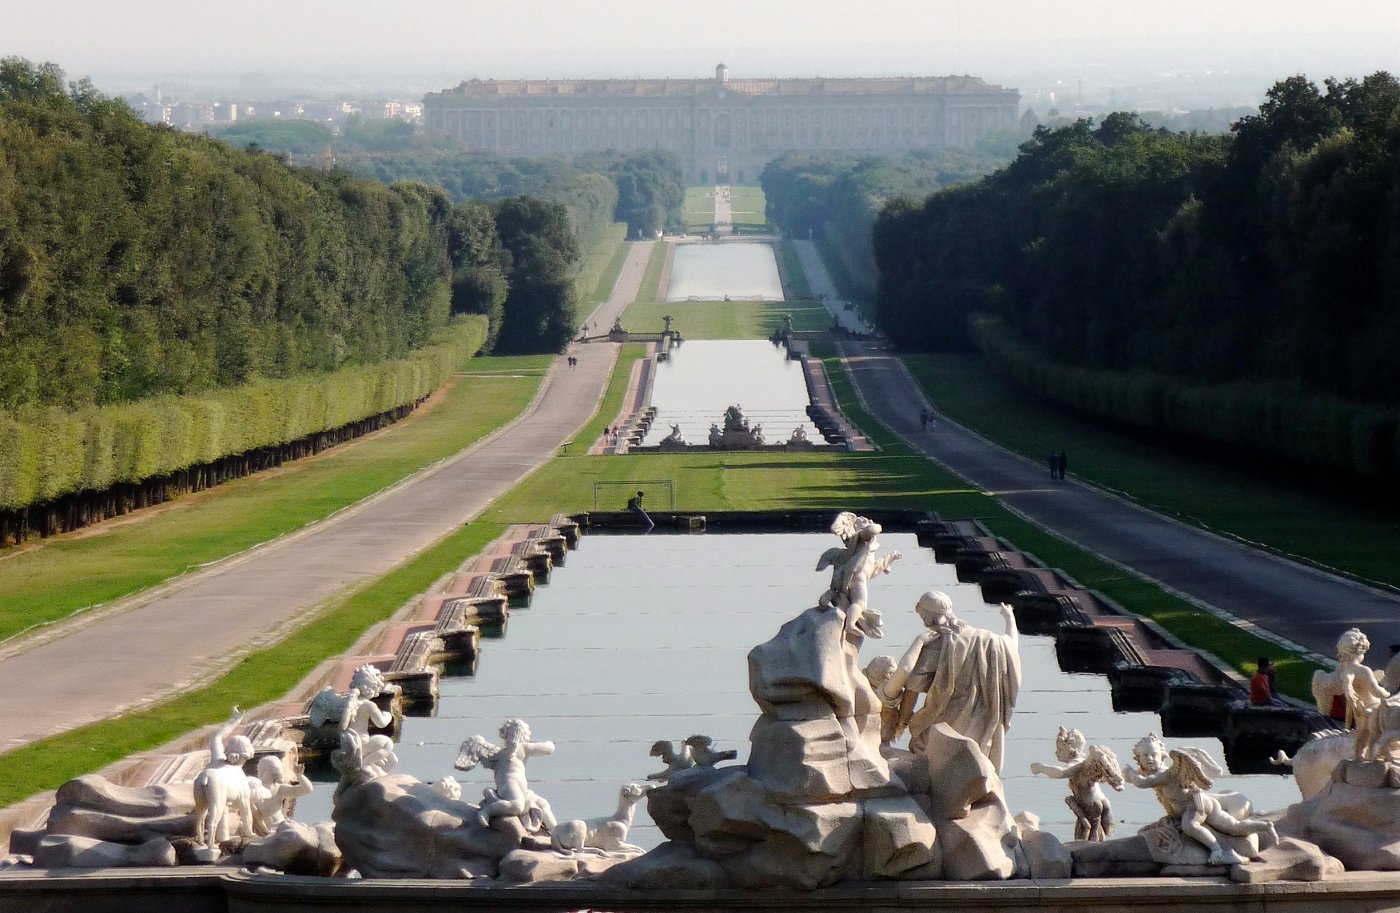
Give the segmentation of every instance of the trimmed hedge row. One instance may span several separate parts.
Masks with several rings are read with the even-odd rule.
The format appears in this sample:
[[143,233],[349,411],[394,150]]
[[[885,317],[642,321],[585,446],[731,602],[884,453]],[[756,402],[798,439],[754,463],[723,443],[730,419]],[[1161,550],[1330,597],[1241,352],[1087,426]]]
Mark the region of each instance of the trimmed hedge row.
[[483,345],[488,327],[485,316],[460,318],[438,334],[435,342],[402,359],[321,374],[263,381],[186,396],[160,396],[125,404],[66,411],[55,408],[33,408],[16,415],[0,414],[0,510],[14,510],[79,491],[100,491],[121,483],[134,483],[264,447],[280,445],[411,404],[431,393]]
[[1283,383],[1241,382],[1219,385],[1193,383],[1161,374],[1123,372],[1067,366],[1048,360],[1044,353],[1014,338],[997,318],[975,313],[969,320],[969,336],[996,367],[1039,396],[1088,415],[1119,422],[1147,431],[1189,436],[1248,449],[1276,457],[1372,479],[1389,478],[1400,465],[1400,413],[1328,397],[1305,395]]

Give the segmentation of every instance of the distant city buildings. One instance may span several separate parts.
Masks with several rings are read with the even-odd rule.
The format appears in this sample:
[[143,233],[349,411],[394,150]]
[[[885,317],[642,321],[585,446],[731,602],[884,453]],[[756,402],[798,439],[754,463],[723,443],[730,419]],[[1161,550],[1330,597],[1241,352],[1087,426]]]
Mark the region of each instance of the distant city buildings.
[[314,120],[338,131],[352,116],[367,119],[397,119],[412,123],[421,123],[424,105],[418,100],[379,99],[295,100],[234,99],[198,100],[167,97],[159,86],[149,95],[142,93],[128,95],[125,99],[141,118],[151,123],[162,123],[179,130],[198,131],[227,127],[236,123],[260,120]]

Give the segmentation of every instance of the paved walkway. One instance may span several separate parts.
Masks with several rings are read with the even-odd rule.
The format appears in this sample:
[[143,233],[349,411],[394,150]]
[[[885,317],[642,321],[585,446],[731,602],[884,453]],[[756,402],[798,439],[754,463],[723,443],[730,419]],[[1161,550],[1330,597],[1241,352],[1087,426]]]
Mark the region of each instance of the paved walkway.
[[[1007,507],[1081,547],[1135,571],[1190,600],[1322,656],[1333,658],[1336,639],[1347,627],[1358,626],[1372,639],[1371,664],[1383,668],[1388,643],[1400,643],[1400,596],[1276,556],[1165,517],[1074,479],[1051,481],[1047,465],[1011,453],[940,415],[933,432],[921,433],[919,414],[928,404],[901,362],[878,343],[847,343],[842,348],[864,406],[921,453],[943,465],[979,489],[993,493]],[[813,293],[835,297],[836,289],[813,286]]]
[[[474,517],[550,457],[595,411],[615,364],[619,347],[607,343],[575,347],[579,365],[571,370],[557,358],[533,403],[512,423],[457,456],[316,525],[254,549],[154,591],[50,629],[13,645],[0,660],[0,719],[5,723],[0,752],[165,698],[218,675],[246,651],[279,639],[310,611],[346,589],[383,574]],[[611,297],[588,318],[607,324],[637,295],[651,245],[634,245]]]

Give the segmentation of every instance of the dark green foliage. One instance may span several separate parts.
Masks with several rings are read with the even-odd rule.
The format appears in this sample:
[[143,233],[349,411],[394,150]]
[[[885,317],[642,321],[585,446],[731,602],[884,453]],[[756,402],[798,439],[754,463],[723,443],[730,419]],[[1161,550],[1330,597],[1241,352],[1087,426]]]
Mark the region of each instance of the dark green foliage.
[[509,291],[504,305],[505,312],[495,351],[502,354],[560,351],[568,342],[577,328],[576,300],[573,281],[574,269],[580,257],[579,247],[566,209],[562,204],[527,195],[502,200],[495,213],[498,237],[509,258]]
[[981,309],[1001,316],[1007,329],[1061,363],[1104,369],[1149,371],[1206,383],[1263,382],[1292,386],[1297,392],[1385,406],[1400,405],[1400,294],[1400,82],[1380,72],[1362,80],[1327,81],[1324,91],[1301,76],[1274,85],[1258,115],[1241,119],[1230,136],[1207,137],[1154,130],[1130,113],[1036,132],[1013,164],[973,186],[937,193],[925,202],[888,207],[876,230],[877,259],[881,265],[880,319],[893,338],[910,348],[951,348],[967,344],[958,328],[967,314]]
[[638,153],[596,153],[582,157],[576,163],[580,168],[605,174],[616,184],[618,196],[615,219],[627,223],[629,237],[647,238],[662,230],[681,226],[685,187],[681,162],[675,154],[665,150],[651,150]]

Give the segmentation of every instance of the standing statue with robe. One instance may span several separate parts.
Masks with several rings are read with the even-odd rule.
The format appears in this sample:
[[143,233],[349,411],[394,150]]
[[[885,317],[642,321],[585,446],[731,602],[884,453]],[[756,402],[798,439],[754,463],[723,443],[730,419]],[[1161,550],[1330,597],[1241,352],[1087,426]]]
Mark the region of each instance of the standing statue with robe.
[[[1013,713],[1020,682],[1018,635],[1011,608],[1003,604],[1001,610],[1005,625],[1004,634],[972,627],[956,617],[949,596],[940,592],[925,592],[914,608],[927,629],[915,638],[882,688],[882,696],[889,700],[901,698],[898,731],[908,726],[911,752],[923,753],[931,727],[943,722],[962,735],[974,741],[999,773],[1003,767],[1005,735]],[[914,709],[920,695],[925,696],[921,707]]]

